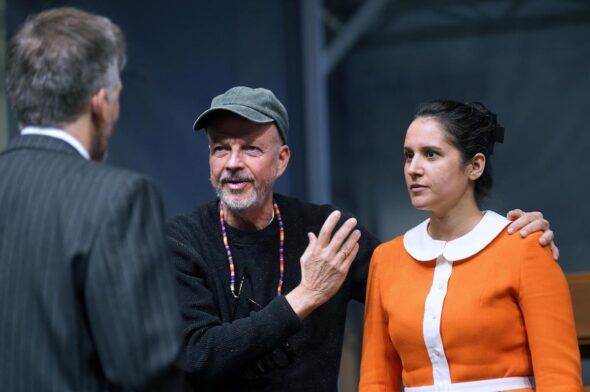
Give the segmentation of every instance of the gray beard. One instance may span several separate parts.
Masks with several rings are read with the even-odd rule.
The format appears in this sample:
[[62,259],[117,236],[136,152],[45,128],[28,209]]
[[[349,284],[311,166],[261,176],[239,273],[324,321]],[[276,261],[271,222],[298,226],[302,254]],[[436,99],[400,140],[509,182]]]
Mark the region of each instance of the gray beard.
[[232,192],[224,192],[222,186],[215,187],[216,193],[219,199],[231,210],[240,212],[245,211],[261,203],[268,194],[272,192],[272,184],[260,184],[260,186],[254,182],[253,192],[248,198],[237,201],[230,197]]
[[253,193],[249,198],[236,201],[232,198],[226,197],[226,193],[219,189],[216,192],[218,197],[225,205],[228,209],[236,211],[242,211],[246,210],[255,205],[259,200],[258,193],[255,189]]

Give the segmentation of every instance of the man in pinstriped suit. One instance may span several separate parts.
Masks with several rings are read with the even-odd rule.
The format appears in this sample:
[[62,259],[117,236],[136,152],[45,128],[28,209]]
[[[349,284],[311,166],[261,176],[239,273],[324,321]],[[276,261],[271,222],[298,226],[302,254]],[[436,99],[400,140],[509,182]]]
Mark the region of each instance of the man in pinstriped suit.
[[96,391],[129,389],[176,390],[181,381],[171,366],[177,355],[180,343],[180,314],[164,234],[162,202],[155,187],[145,177],[99,163],[104,157],[112,130],[119,113],[120,73],[125,63],[124,38],[119,28],[106,18],[69,8],[60,8],[41,13],[27,20],[8,45],[7,88],[12,108],[22,130],[0,155],[0,391]]

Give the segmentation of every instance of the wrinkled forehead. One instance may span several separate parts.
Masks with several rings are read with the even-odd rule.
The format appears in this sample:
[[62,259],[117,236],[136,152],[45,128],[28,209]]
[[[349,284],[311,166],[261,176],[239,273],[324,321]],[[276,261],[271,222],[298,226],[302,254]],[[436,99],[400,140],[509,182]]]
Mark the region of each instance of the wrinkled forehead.
[[281,140],[278,129],[274,123],[257,123],[246,119],[232,113],[224,113],[223,115],[214,117],[207,125],[206,132],[208,137],[209,143],[215,143],[230,139],[239,141],[250,142],[256,140],[267,141],[272,142]]

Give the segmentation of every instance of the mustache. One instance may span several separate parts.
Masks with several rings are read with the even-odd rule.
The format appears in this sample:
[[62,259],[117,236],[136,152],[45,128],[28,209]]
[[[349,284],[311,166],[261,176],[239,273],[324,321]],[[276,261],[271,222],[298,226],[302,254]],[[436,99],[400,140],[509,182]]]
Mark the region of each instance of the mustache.
[[255,178],[252,176],[250,176],[242,174],[232,174],[230,175],[225,175],[220,178],[219,182],[222,184],[234,182],[254,182]]

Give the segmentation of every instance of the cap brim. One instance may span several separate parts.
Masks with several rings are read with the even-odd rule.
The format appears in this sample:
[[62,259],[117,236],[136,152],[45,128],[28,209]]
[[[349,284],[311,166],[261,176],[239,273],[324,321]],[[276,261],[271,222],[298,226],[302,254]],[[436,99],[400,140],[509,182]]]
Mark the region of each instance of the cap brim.
[[248,120],[257,123],[267,123],[274,122],[274,119],[246,106],[240,105],[223,105],[225,106],[211,108],[202,113],[196,120],[192,128],[197,131],[206,127],[208,121],[213,113],[223,111],[231,112]]

